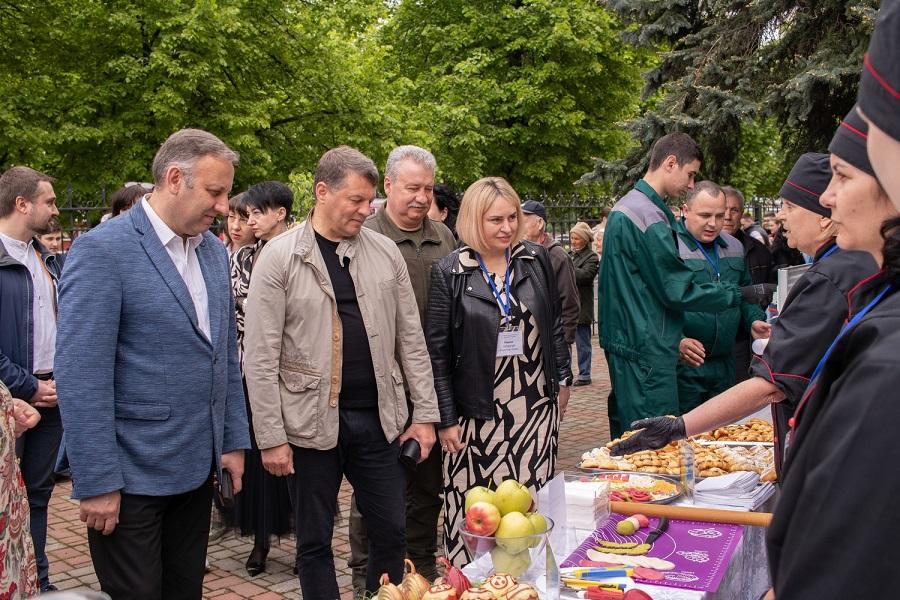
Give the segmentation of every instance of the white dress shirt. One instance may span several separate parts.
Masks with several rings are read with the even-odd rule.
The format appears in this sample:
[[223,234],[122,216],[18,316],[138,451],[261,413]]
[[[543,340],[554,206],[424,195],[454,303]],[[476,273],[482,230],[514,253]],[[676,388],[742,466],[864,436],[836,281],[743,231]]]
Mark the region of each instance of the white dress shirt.
[[211,340],[207,289],[195,250],[203,240],[202,234],[185,239],[172,231],[153,209],[145,196],[143,200],[143,207],[155,231],[187,287],[191,296],[198,319],[199,329]]
[[53,372],[57,325],[54,307],[54,283],[37,253],[30,238],[26,243],[0,233],[0,239],[11,257],[24,265],[31,274],[33,285],[33,335],[34,351],[32,371],[35,375]]

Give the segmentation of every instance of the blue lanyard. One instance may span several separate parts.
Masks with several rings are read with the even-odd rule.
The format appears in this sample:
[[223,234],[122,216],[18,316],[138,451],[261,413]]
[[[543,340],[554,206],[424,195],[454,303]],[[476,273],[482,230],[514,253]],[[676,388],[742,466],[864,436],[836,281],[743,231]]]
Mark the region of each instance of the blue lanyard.
[[842,328],[818,363],[810,378],[807,390],[813,385],[831,354],[838,343],[846,333],[862,320],[862,318],[876,306],[893,288],[893,284],[887,284],[874,299],[870,302],[847,323]]
[[509,323],[510,307],[510,275],[511,265],[509,248],[505,253],[507,265],[504,281],[506,300],[504,301],[491,275],[488,271],[484,262],[480,254],[476,252],[475,255],[478,261],[481,270],[484,274],[498,304],[505,321]]
[[836,243],[832,248],[831,248],[822,256],[817,260],[815,259],[814,258],[813,263],[817,263],[825,259],[839,249]]
[[[715,241],[713,241],[712,250],[712,256],[705,250],[700,242],[694,238],[698,248],[704,256],[707,261],[713,268],[716,274],[717,278],[721,278],[720,269],[720,263],[715,244]],[[715,257],[715,260],[712,258]]]

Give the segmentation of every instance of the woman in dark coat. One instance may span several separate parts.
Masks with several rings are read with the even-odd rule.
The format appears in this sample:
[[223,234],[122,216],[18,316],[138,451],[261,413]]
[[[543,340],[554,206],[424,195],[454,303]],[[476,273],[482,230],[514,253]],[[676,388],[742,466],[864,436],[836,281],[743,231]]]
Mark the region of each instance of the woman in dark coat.
[[457,222],[457,231],[464,245],[434,265],[426,318],[426,339],[431,358],[440,412],[439,437],[444,453],[444,536],[447,555],[458,567],[469,561],[459,533],[464,511],[464,494],[474,486],[497,486],[503,479],[515,479],[535,492],[554,476],[558,444],[560,409],[557,399],[559,386],[571,383],[570,353],[564,339],[556,280],[547,252],[542,246],[522,241],[521,207],[518,195],[504,179],[489,176],[474,183],[466,190]]
[[589,226],[583,222],[578,222],[570,231],[571,250],[570,254],[575,272],[575,279],[579,297],[580,309],[575,339],[578,367],[578,373],[574,382],[574,386],[591,384],[591,371],[592,349],[591,341],[592,327],[594,320],[594,284],[599,268],[599,257],[591,247],[594,235]]

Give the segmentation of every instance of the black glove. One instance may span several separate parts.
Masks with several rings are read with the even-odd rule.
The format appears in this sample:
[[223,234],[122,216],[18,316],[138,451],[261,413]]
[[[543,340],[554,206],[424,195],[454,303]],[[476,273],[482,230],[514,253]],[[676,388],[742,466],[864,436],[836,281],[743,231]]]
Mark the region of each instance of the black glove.
[[626,439],[619,442],[609,449],[612,456],[620,456],[646,450],[652,450],[660,448],[672,442],[687,437],[683,417],[666,416],[643,419],[636,421],[631,424],[632,429],[641,429]]
[[745,302],[763,305],[767,305],[772,302],[772,297],[777,288],[776,284],[767,283],[745,286],[740,288],[742,298]]

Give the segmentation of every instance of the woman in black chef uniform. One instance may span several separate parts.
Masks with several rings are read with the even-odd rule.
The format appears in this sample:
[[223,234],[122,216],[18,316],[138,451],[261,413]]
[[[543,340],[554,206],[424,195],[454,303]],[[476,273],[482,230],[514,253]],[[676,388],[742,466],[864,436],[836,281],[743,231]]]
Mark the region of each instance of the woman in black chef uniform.
[[[866,250],[882,265],[882,271],[851,297],[853,317],[824,358],[796,412],[785,465],[786,476],[766,542],[776,599],[883,598],[896,597],[900,526],[897,509],[900,504],[900,433],[900,302],[900,212],[900,187],[897,183],[900,122],[900,2],[893,0],[883,3],[865,62],[859,97],[859,110],[869,120],[868,151],[876,175],[887,184],[882,188],[875,179],[839,158],[833,160],[834,178],[823,198],[839,228],[838,242],[843,248]],[[883,193],[874,204],[864,190],[874,187]]]
[[[771,403],[776,433],[776,467],[781,468],[781,448],[790,418],[800,399],[818,360],[841,329],[848,312],[847,294],[861,279],[875,273],[879,268],[869,253],[842,251],[834,241],[836,227],[831,220],[831,211],[820,204],[819,200],[832,178],[829,154],[808,153],[801,156],[792,169],[779,193],[783,206],[780,213],[790,246],[815,257],[813,265],[794,285],[773,328],[763,357],[755,356],[751,369],[752,377],[709,400],[680,418],[660,417],[637,422],[632,427],[644,427],[644,431],[630,437],[611,451],[627,454],[640,450],[660,447],[675,439],[704,432],[736,421],[757,411]],[[865,140],[852,132],[866,127],[859,117],[852,115],[852,122],[834,139],[832,150],[848,143],[865,164],[859,168],[871,169],[865,156]]]

